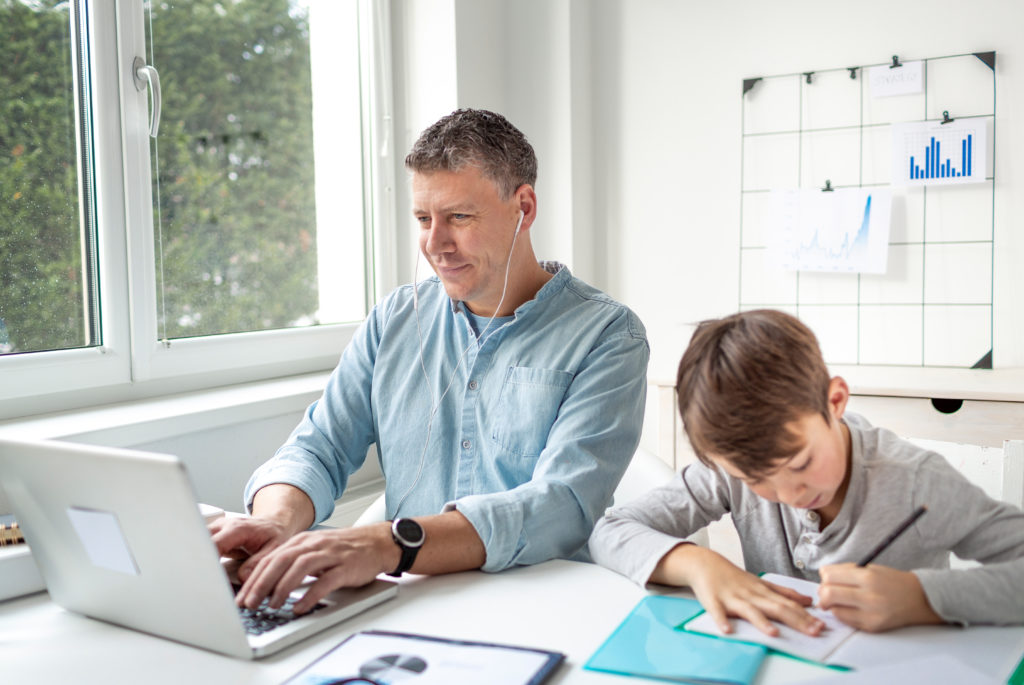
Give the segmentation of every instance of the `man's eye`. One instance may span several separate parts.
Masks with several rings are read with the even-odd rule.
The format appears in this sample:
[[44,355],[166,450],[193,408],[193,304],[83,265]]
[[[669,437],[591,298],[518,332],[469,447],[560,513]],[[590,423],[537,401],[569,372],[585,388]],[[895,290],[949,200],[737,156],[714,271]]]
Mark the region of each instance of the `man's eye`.
[[428,216],[419,216],[415,217],[416,221],[422,225],[429,224],[430,222],[430,217]]
[[458,221],[463,221],[469,218],[469,216],[470,215],[466,214],[457,213],[452,215],[452,219]]

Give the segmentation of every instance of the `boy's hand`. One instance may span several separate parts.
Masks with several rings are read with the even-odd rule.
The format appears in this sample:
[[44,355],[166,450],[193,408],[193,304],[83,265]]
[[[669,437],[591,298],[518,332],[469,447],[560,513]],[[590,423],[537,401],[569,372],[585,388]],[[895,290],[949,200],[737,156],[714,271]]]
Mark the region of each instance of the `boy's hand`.
[[769,583],[737,567],[720,555],[710,550],[689,544],[676,547],[662,558],[651,577],[651,581],[665,584],[689,586],[705,609],[724,633],[731,633],[732,629],[727,616],[744,618],[768,636],[777,636],[779,631],[771,621],[775,620],[811,636],[817,636],[824,627],[824,622],[806,612],[804,608],[812,605],[812,599],[793,590]]
[[819,591],[820,606],[829,610],[844,623],[868,632],[880,632],[908,625],[943,623],[942,619],[932,609],[916,575],[910,572],[872,564],[865,567],[859,567],[851,563],[823,567],[820,571],[822,581]]

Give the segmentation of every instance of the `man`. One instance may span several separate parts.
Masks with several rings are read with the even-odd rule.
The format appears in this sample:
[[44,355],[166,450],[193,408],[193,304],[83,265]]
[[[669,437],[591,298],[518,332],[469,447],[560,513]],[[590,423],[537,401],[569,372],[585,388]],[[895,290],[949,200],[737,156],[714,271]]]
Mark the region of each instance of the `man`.
[[[251,554],[239,571],[244,582],[237,603],[254,609],[264,597],[278,607],[307,574],[319,577],[295,608],[301,614],[333,588],[365,584],[381,573],[434,574],[479,568],[490,572],[558,557],[586,558],[585,544],[596,519],[602,514],[637,445],[642,421],[649,350],[642,324],[631,311],[575,278],[561,265],[536,261],[529,235],[537,214],[535,153],[525,137],[501,115],[481,110],[459,110],[425,130],[405,160],[412,174],[413,212],[420,227],[419,246],[437,277],[398,288],[375,307],[344,352],[320,400],[314,403],[284,446],[252,476],[244,494],[252,516],[212,524],[214,539],[222,554]],[[354,528],[306,531],[327,516],[372,444],[376,444],[385,479],[388,522]]]

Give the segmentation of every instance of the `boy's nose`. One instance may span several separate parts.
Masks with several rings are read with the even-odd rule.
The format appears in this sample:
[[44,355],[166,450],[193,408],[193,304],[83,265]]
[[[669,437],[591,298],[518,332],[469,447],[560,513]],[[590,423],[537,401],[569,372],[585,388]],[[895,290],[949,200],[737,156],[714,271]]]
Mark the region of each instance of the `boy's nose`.
[[794,483],[788,483],[777,485],[777,493],[779,500],[791,506],[795,506],[803,503],[804,495],[807,489],[802,483],[796,482]]

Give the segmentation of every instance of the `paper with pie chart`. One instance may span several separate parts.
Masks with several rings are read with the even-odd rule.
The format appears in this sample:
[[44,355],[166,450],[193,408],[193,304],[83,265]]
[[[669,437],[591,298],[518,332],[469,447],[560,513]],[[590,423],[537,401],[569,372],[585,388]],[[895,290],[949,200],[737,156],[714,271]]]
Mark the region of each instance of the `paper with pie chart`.
[[353,635],[291,679],[285,685],[325,685],[349,678],[362,679],[382,685],[449,685],[453,683],[487,683],[491,685],[539,685],[555,670],[565,657],[560,653],[524,647],[447,639],[429,636],[381,631],[366,631]]

